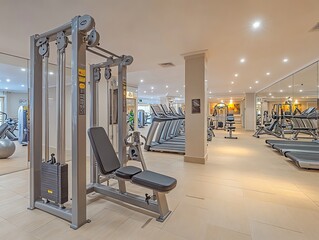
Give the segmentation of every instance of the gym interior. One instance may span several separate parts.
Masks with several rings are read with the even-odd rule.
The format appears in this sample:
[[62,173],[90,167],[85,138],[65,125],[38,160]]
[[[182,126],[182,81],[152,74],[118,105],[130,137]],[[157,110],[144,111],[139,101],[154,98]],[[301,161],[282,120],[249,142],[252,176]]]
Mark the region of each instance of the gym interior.
[[318,122],[319,100],[319,2],[314,0],[242,1],[191,0],[81,1],[27,1],[4,1],[0,3],[0,19],[3,31],[0,40],[0,239],[40,240],[45,239],[172,239],[267,240],[271,239],[316,240],[319,234],[319,157]]

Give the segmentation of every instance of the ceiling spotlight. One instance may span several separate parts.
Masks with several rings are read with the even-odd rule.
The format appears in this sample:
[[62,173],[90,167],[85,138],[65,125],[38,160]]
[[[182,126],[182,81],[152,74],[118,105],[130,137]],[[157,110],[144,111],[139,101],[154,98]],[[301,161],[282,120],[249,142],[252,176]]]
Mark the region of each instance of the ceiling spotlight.
[[252,89],[251,85],[249,88],[250,89]]
[[144,91],[145,94],[147,91]]
[[269,96],[273,95],[271,94],[273,93],[269,93]]
[[210,100],[212,97],[209,97]]
[[260,82],[258,80],[254,82],[257,84]]
[[289,61],[288,58],[284,58],[283,61],[284,63],[285,61],[285,63]]
[[153,90],[154,88],[152,85],[151,89]]
[[283,90],[280,90],[280,92],[283,92]]
[[239,62],[244,63],[246,61],[245,58],[243,58],[239,60],[241,61]]
[[209,94],[212,94],[212,91],[209,91]]
[[180,90],[176,90],[176,93],[180,92],[178,91]]
[[261,22],[259,21],[255,21],[252,25],[253,30],[254,29],[258,29],[261,25]]
[[227,92],[231,93],[233,91],[230,90]]
[[231,81],[231,84],[234,84],[234,81]]
[[288,88],[291,88],[293,86],[289,85]]
[[300,88],[299,92],[303,92],[302,88],[301,90]]
[[206,83],[208,80],[205,80]]
[[236,77],[238,77],[238,73],[237,73],[233,75]]
[[268,72],[265,74],[269,76],[270,74],[270,72]]
[[166,85],[166,89],[167,88],[170,86]]
[[25,87],[26,86],[22,84],[21,87]]
[[145,80],[141,79],[140,82],[143,83],[144,81]]
[[6,91],[8,88],[9,87],[5,87]]
[[53,72],[49,72],[49,75],[53,75],[54,73]]
[[21,71],[25,72],[26,70],[26,68],[21,68]]
[[8,79],[5,80],[8,82],[12,81],[8,78]]

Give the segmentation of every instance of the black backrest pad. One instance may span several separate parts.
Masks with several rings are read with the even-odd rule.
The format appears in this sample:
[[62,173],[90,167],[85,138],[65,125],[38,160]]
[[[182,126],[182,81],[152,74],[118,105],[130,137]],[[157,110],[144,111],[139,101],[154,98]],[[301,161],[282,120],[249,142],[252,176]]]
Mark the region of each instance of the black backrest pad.
[[88,129],[88,134],[93,151],[97,162],[100,169],[101,173],[105,175],[114,171],[119,168],[120,168],[120,162],[108,137],[103,127],[93,127]]

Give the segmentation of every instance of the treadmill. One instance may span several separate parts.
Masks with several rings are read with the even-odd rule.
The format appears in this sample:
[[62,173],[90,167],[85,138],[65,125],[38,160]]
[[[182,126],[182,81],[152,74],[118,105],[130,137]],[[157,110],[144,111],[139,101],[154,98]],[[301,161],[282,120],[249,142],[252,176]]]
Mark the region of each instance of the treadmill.
[[162,108],[157,104],[151,106],[151,108],[155,116],[154,115],[153,121],[149,130],[145,144],[144,149],[148,151],[168,152],[185,154],[185,141],[173,141],[177,138],[183,136],[177,136],[173,135],[174,130],[176,125],[176,121],[178,121],[178,118],[171,116],[166,115]]
[[319,145],[319,142],[317,140],[309,141],[304,141],[288,140],[284,140],[272,139],[268,139],[264,141],[269,145],[272,147],[275,145],[306,145],[312,145],[316,146],[316,144]]
[[273,148],[279,151],[283,154],[285,154],[287,152],[302,152],[304,153],[315,152],[319,153],[319,144],[313,146],[301,145],[274,145]]
[[291,159],[295,164],[301,168],[310,169],[319,169],[319,151],[318,153],[314,153],[296,152],[287,152],[286,151],[285,156]]

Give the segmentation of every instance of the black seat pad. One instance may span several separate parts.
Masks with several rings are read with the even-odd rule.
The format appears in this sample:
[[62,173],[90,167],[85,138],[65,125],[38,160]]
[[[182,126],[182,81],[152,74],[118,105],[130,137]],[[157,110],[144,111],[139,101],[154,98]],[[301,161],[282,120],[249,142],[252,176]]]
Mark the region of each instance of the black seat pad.
[[236,127],[234,126],[230,126],[226,128],[230,129],[236,129]]
[[132,166],[125,166],[127,167],[122,167],[116,170],[115,175],[118,177],[126,179],[130,179],[135,175],[143,171],[140,168]]
[[142,172],[135,175],[131,179],[133,183],[146,187],[153,189],[159,192],[167,192],[175,188],[177,183],[177,180],[171,177],[157,173],[150,171],[146,170]]

